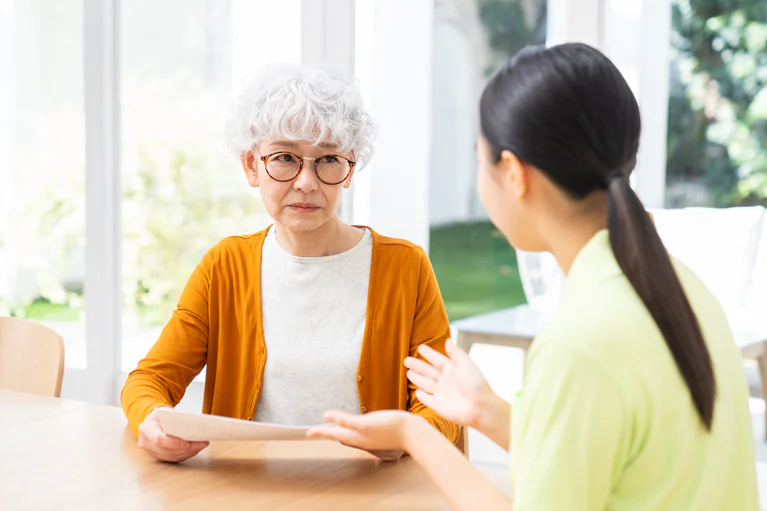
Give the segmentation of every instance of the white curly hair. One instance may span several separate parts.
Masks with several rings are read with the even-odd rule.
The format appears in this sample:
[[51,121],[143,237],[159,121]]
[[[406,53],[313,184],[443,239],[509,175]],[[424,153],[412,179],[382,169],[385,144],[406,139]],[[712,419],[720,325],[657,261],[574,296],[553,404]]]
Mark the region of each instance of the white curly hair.
[[226,128],[228,148],[238,157],[255,147],[261,141],[275,136],[286,140],[307,141],[315,145],[330,144],[337,146],[340,152],[353,151],[359,170],[367,164],[372,156],[376,125],[369,113],[364,110],[361,94],[353,81],[326,69],[292,64],[269,64],[261,69],[246,82],[234,102],[232,113]]

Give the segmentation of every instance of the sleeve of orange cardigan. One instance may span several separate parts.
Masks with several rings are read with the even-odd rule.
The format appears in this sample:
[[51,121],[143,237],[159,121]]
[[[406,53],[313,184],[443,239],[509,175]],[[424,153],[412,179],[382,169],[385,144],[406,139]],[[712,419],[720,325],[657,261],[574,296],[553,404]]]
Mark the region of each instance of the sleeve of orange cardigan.
[[183,398],[186,388],[205,366],[208,342],[208,308],[211,270],[217,251],[217,246],[209,251],[198,265],[189,279],[170,320],[162,331],[160,337],[146,356],[129,375],[122,390],[121,402],[132,431],[137,435],[139,426],[151,411],[159,407],[166,406],[175,407]]
[[[419,268],[419,277],[415,316],[411,333],[410,344],[410,356],[423,359],[417,352],[419,346],[424,344],[444,354],[445,350],[445,342],[451,336],[449,321],[433,269],[426,253],[419,247],[417,261]],[[408,382],[409,403],[407,408],[410,412],[421,416],[429,422],[454,444],[458,439],[460,430],[459,426],[443,418],[420,402],[415,396],[416,386]]]

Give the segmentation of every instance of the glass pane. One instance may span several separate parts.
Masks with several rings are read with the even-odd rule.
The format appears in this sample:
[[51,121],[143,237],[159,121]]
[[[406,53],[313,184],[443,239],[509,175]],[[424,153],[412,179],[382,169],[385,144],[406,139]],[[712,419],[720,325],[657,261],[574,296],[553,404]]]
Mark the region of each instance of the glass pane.
[[223,126],[230,111],[234,87],[267,61],[300,62],[301,31],[292,31],[285,37],[285,25],[300,26],[300,0],[273,2],[266,0],[133,0],[121,3],[122,184],[123,246],[123,370],[131,370],[154,342],[168,319],[190,274],[205,252],[225,236],[258,231],[269,223],[257,191],[248,187],[238,159],[225,151]]
[[0,3],[0,158],[0,315],[26,318],[54,328],[66,341],[66,367],[84,368],[86,364],[84,310],[83,306],[85,227],[85,168],[83,92],[83,6],[81,0],[5,0]]
[[737,10],[729,0],[672,0],[671,52],[672,56],[669,105],[666,203],[667,207],[702,206],[722,207],[744,205],[767,204],[767,11],[762,0],[740,2]]
[[458,0],[444,0],[435,3],[434,22],[433,109],[430,202],[431,235],[430,254],[450,318],[455,320],[524,303],[525,299],[520,281],[514,252],[503,237],[490,223],[477,195],[475,142],[478,132],[478,104],[483,87],[494,71],[519,50],[530,44],[544,44],[546,32],[546,0],[480,0],[473,2]]

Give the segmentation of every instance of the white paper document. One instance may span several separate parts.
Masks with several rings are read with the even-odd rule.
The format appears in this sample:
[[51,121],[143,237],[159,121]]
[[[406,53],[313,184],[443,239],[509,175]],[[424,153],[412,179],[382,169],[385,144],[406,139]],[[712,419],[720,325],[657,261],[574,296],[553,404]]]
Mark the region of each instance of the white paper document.
[[188,441],[257,440],[262,441],[285,440],[307,440],[306,433],[312,426],[289,426],[249,421],[205,414],[192,414],[180,412],[170,408],[158,408],[153,412],[160,422],[163,430],[166,434]]

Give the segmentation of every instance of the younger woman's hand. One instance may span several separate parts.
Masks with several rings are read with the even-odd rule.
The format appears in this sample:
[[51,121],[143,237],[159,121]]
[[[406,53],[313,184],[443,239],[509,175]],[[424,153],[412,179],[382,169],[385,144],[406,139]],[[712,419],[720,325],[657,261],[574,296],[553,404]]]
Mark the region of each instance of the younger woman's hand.
[[307,437],[335,440],[345,445],[367,451],[383,459],[398,459],[406,448],[408,430],[417,420],[424,420],[406,411],[376,411],[363,415],[356,415],[340,412],[328,412],[325,416],[325,420],[333,425],[316,427],[307,432]]
[[419,353],[427,362],[411,357],[405,359],[404,364],[409,370],[407,374],[408,379],[418,387],[416,395],[420,401],[446,419],[464,426],[476,427],[480,420],[486,403],[492,401],[495,395],[479,369],[466,353],[455,345],[451,340],[446,340],[446,356],[427,346],[420,346]]

